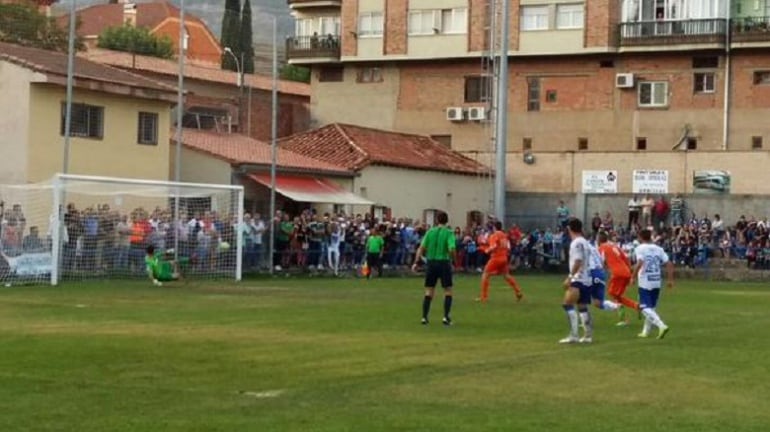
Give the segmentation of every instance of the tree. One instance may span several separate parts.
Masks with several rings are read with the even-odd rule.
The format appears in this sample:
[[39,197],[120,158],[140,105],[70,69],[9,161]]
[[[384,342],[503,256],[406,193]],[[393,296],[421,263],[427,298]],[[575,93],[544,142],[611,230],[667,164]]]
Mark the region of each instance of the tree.
[[[241,25],[240,22],[240,13],[241,9],[239,0],[226,0],[224,13],[223,17],[221,43],[223,48],[230,48],[235,57],[240,59],[240,41],[239,34]],[[237,71],[237,67],[234,57],[228,53],[223,52],[221,67],[226,70]]]
[[286,80],[306,83],[310,83],[311,77],[309,68],[287,64],[281,68],[280,73],[280,78]]
[[175,52],[172,39],[165,35],[159,37],[150,33],[149,29],[141,27],[135,27],[131,25],[124,25],[120,27],[111,27],[106,29],[98,36],[97,47],[113,50],[162,58],[169,58],[173,57]]
[[[10,43],[62,52],[68,52],[69,33],[67,28],[60,27],[53,18],[47,17],[39,12],[36,7],[26,4],[0,4],[0,41]],[[80,37],[75,40],[75,46],[77,50],[83,50],[84,46]],[[80,21],[75,24],[79,27]]]
[[251,0],[244,0],[243,8],[240,19],[240,30],[239,34],[240,44],[240,50],[243,61],[243,73],[254,74],[254,51],[253,42],[252,19]]

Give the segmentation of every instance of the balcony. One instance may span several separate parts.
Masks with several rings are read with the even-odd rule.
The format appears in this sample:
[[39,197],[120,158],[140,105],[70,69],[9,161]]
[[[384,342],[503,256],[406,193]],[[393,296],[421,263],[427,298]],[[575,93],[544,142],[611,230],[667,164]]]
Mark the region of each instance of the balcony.
[[328,35],[326,36],[297,36],[287,38],[286,53],[287,59],[293,63],[308,63],[335,62],[340,60],[340,36]]
[[765,42],[770,41],[770,17],[746,17],[744,18],[737,18],[732,20],[732,41],[737,43],[744,42]]
[[295,10],[309,8],[316,8],[320,7],[327,8],[340,8],[342,1],[340,0],[287,0],[290,9]]
[[715,19],[680,20],[660,20],[628,22],[619,24],[620,46],[645,46],[668,45],[710,44],[724,44],[727,25],[725,19],[717,18]]

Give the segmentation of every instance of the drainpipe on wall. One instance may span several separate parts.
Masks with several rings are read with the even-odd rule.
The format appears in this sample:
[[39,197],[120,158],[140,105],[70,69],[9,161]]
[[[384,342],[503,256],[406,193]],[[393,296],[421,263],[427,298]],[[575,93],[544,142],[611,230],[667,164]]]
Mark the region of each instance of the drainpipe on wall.
[[727,152],[729,139],[730,117],[731,85],[731,34],[732,30],[731,19],[731,1],[727,0],[727,12],[725,42],[725,66],[724,89],[723,129],[722,150]]

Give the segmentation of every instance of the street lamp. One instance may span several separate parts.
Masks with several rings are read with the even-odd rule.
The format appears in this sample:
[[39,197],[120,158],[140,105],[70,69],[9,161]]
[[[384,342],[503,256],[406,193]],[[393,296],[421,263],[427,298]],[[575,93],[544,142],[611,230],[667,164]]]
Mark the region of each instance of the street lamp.
[[238,58],[233,52],[230,47],[225,47],[225,52],[233,57],[234,61],[235,60],[237,72],[237,85],[240,89],[242,86],[243,74],[242,76],[241,66],[240,62]]

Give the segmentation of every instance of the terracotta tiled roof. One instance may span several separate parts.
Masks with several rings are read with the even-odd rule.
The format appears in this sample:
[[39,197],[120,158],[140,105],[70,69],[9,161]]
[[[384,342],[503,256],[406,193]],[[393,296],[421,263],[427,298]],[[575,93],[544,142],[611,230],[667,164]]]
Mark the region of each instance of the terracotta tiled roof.
[[[183,146],[201,152],[235,165],[249,164],[270,166],[272,158],[270,145],[241,134],[231,134],[193,129],[184,129],[182,137]],[[306,171],[348,176],[353,176],[354,173],[341,166],[304,156],[288,150],[279,148],[277,156],[277,167],[289,170]],[[176,131],[172,130],[172,143],[176,142]]]
[[407,168],[465,174],[487,174],[491,171],[483,165],[447,148],[434,140],[426,136],[393,132],[350,125],[334,123],[318,129],[293,135],[278,141],[281,147],[306,156],[342,166],[357,171],[369,165],[383,165]]
[[[168,35],[176,48],[179,37],[179,19],[180,11],[176,6],[166,1],[155,1],[151,2],[135,3],[136,9],[135,26],[147,28],[157,35]],[[84,8],[76,13],[82,23],[78,29],[78,35],[92,38],[96,37],[109,27],[118,27],[125,24],[124,3],[100,4]],[[222,52],[218,39],[201,19],[187,11],[185,15],[185,27],[189,36],[189,45],[186,57],[216,62],[220,60]],[[66,26],[69,18],[69,13],[58,18],[60,25]]]
[[[80,55],[93,61],[123,68],[151,72],[166,75],[176,76],[178,72],[178,65],[176,60],[168,60],[145,56],[134,56],[129,53],[100,49],[91,49]],[[218,65],[196,62],[185,65],[185,77],[193,79],[236,85],[238,73],[220,69]],[[306,97],[310,97],[310,88],[309,84],[283,80],[279,80],[277,89],[280,93]],[[247,74],[244,78],[244,85],[255,89],[272,90],[272,77],[255,74],[251,75]]]
[[[81,24],[77,31],[79,36],[97,36],[108,27],[116,27],[124,25],[124,4],[120,3],[113,4],[98,4],[80,9],[76,13],[81,20]],[[179,17],[179,9],[175,6],[164,1],[136,3],[136,26],[153,29],[170,17]],[[185,21],[206,25],[196,16],[186,12]],[[58,17],[59,23],[68,23],[69,13]]]
[[[123,70],[80,58],[76,58],[74,68],[75,78],[106,83],[125,85],[131,87],[172,93],[176,93],[176,88]],[[0,60],[7,61],[37,72],[65,77],[67,76],[67,54],[5,43],[0,43]]]

